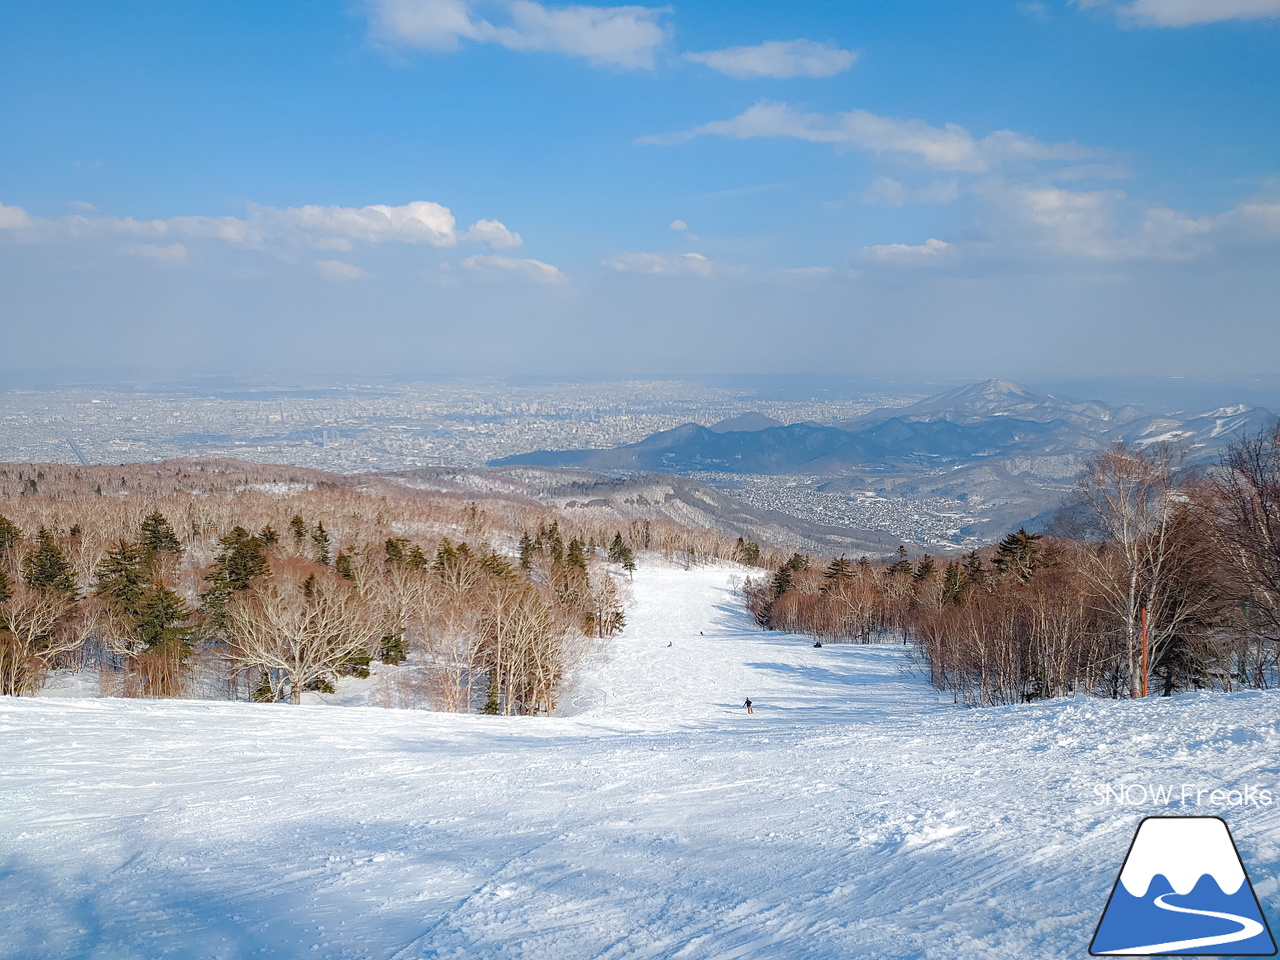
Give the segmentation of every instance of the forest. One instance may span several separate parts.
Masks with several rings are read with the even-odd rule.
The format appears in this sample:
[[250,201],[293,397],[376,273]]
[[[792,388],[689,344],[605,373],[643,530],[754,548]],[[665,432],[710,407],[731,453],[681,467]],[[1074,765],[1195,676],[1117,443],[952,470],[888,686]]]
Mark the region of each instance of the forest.
[[893,637],[912,647],[934,685],[966,704],[1000,704],[1079,694],[1121,698],[1210,689],[1266,688],[1277,684],[1277,645],[1280,640],[1280,427],[1237,440],[1212,469],[1187,469],[1184,452],[1171,445],[1140,447],[1118,444],[1094,456],[1078,480],[1075,492],[1043,535],[1020,529],[993,546],[949,558],[909,557],[904,547],[889,564],[839,557],[826,562],[798,553],[775,568],[771,577],[752,578],[745,587],[748,605],[758,622],[771,629],[804,632],[821,642],[866,642]]
[[0,465],[0,693],[35,694],[56,669],[94,675],[102,696],[189,697],[299,703],[305,691],[332,692],[342,676],[367,677],[374,662],[396,668],[380,671],[377,698],[382,705],[501,714],[550,714],[574,666],[625,623],[624,593],[639,554],[693,563],[715,558],[749,561],[762,557],[758,544],[660,522],[640,521],[614,525],[567,517],[527,500],[474,499],[416,490],[379,478],[347,478],[306,470],[220,461],[174,461],[145,466]]

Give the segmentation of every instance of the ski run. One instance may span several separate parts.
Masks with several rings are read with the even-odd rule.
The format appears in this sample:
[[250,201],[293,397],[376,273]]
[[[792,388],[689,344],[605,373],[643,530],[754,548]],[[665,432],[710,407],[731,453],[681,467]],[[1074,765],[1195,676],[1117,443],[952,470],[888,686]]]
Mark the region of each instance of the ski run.
[[1004,708],[962,709],[932,689],[901,644],[814,646],[801,636],[762,632],[746,615],[730,581],[745,571],[722,565],[685,570],[651,561],[636,574],[628,628],[589,663],[554,718],[485,717],[312,703],[297,707],[220,702],[115,700],[51,696],[0,699],[0,957],[24,960],[63,958],[435,958],[815,958],[1083,958],[1139,821],[1152,814],[1220,815],[1227,821],[1274,932],[1280,893],[1280,692],[1208,694],[1129,702],[1079,698]]

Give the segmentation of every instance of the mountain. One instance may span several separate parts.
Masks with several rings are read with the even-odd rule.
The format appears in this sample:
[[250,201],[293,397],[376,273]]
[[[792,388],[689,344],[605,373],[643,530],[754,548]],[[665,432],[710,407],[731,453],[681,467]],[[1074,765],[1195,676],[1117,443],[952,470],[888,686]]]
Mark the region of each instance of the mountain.
[[638,442],[609,449],[536,451],[493,461],[498,466],[533,465],[574,467],[617,476],[659,472],[715,478],[723,474],[807,478],[823,493],[873,492],[880,495],[921,500],[948,498],[984,505],[984,520],[968,529],[998,536],[1055,508],[1090,458],[1119,439],[1140,446],[1166,441],[1186,446],[1190,463],[1213,463],[1233,438],[1264,430],[1277,419],[1269,410],[1241,405],[1199,413],[1154,413],[1132,406],[1115,406],[1043,393],[1010,381],[991,380],[951,390],[904,407],[878,409],[856,418],[825,424],[811,422],[769,425],[762,415],[751,413],[706,427],[693,422],[653,434]]
[[729,418],[724,419],[707,428],[716,433],[757,431],[773,427],[784,426],[782,422],[758,412],[752,411]]

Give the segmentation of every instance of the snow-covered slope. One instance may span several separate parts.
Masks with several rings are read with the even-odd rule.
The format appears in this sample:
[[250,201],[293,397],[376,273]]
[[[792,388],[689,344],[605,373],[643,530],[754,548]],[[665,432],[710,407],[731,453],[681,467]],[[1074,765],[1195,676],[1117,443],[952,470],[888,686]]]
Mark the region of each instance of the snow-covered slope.
[[1107,805],[1107,787],[1186,783],[1211,789],[1280,786],[1280,695],[1189,696],[1144,703],[1073,701],[988,710],[956,710],[910,671],[901,646],[823,646],[755,629],[730,593],[728,568],[684,570],[646,566],[637,575],[629,628],[567,698],[565,718],[495,718],[338,707],[90,700],[0,699],[0,956],[11,958],[467,957],[576,958],[1077,958],[1086,948],[1140,818],[1151,813],[1218,813],[1228,820],[1263,906],[1273,911],[1280,888],[1280,818],[1274,805],[1176,807]]

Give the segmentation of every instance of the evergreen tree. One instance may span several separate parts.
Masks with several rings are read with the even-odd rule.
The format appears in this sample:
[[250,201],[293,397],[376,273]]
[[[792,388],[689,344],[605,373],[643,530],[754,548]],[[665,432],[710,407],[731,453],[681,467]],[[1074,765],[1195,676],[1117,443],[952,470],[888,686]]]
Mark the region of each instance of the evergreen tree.
[[21,537],[21,530],[15,524],[2,514],[0,514],[0,560],[3,560],[8,553],[16,544]]
[[8,576],[2,566],[0,566],[0,606],[7,602],[12,595],[11,586]]
[[271,546],[279,541],[279,533],[269,524],[264,526],[258,537],[259,541],[265,546]]
[[335,568],[339,576],[346,580],[354,582],[356,579],[356,574],[351,552],[350,554],[340,549],[335,562]]
[[615,563],[621,563],[623,552],[627,548],[621,533],[622,532],[618,531],[611,542],[608,553],[609,561]]
[[754,541],[746,539],[740,536],[737,542],[736,556],[739,562],[750,565],[756,565],[760,562],[761,552],[759,544]]
[[163,515],[156,511],[142,520],[140,544],[143,560],[149,567],[154,563],[159,553],[166,552],[179,557],[182,552],[182,547],[171,525]]
[[620,554],[620,564],[632,580],[637,565],[634,553],[630,547],[624,546]]
[[145,587],[135,615],[135,624],[140,638],[147,649],[154,649],[166,644],[177,642],[182,645],[182,654],[184,659],[189,647],[185,634],[185,624],[190,619],[191,611],[177,595],[160,583],[152,582]]
[[968,579],[964,569],[959,562],[953,560],[946,566],[943,577],[943,602],[959,606],[963,601],[965,592],[968,585]]
[[843,580],[851,579],[852,575],[852,571],[851,564],[843,554],[837,558],[833,559],[824,573],[824,578],[836,584]]
[[23,577],[28,585],[43,592],[58,592],[72,595],[77,592],[78,586],[74,572],[63,551],[47,528],[41,526],[37,533],[37,545],[35,550],[22,561]]
[[297,544],[301,544],[308,536],[308,528],[306,523],[300,515],[296,514],[289,521],[290,529]]
[[384,542],[385,558],[386,562],[391,563],[399,563],[406,561],[406,549],[409,545],[409,541],[405,538],[389,538]]
[[988,577],[982,558],[976,550],[970,552],[966,558],[963,568],[965,580],[968,586],[986,589]]
[[526,530],[522,535],[519,544],[519,559],[520,567],[524,570],[529,572],[532,568],[532,561],[535,550],[535,543]]
[[143,596],[150,579],[147,575],[142,547],[126,541],[119,541],[116,546],[110,549],[95,571],[96,584],[93,592],[132,617],[141,606]]
[[917,564],[913,576],[913,580],[918,583],[927,580],[933,573],[936,568],[935,562],[932,557],[926,554],[920,560]]
[[1015,576],[1021,582],[1026,583],[1037,569],[1044,565],[1044,558],[1040,535],[1030,534],[1023,527],[1015,533],[1011,533],[998,545],[996,555],[993,559],[993,564],[1002,574]]
[[263,544],[243,527],[237,525],[228,535],[219,540],[221,549],[205,579],[211,587],[201,595],[201,605],[208,616],[208,627],[217,632],[226,626],[226,605],[235,593],[249,588],[253,578],[268,575],[269,569]]
[[905,545],[900,545],[897,550],[896,556],[896,560],[886,571],[886,576],[891,578],[906,577],[912,576],[914,572],[914,567],[909,559]]
[[569,543],[566,559],[567,563],[584,571],[587,569],[587,565],[585,553],[585,544],[577,538],[573,538]]
[[783,594],[793,586],[793,571],[791,567],[786,564],[780,566],[772,581],[772,587],[775,599]]
[[329,536],[325,530],[322,522],[317,522],[315,530],[311,533],[311,538],[316,549],[316,561],[323,565],[329,565],[333,562],[330,550],[331,545]]

